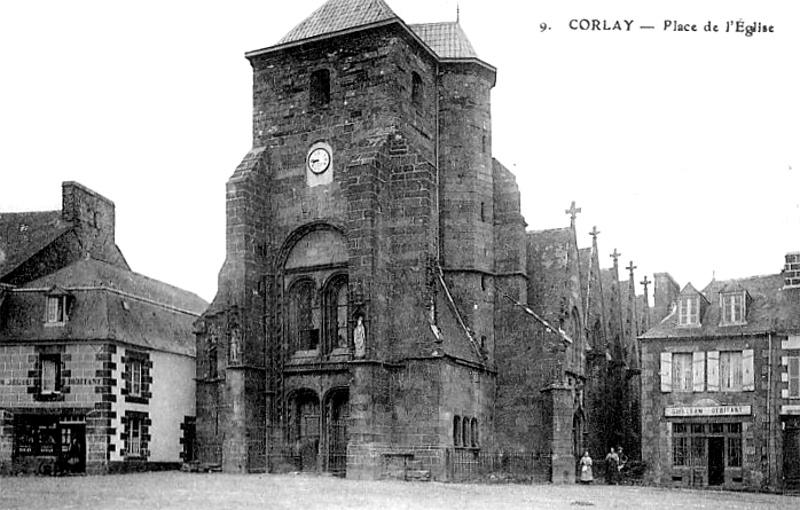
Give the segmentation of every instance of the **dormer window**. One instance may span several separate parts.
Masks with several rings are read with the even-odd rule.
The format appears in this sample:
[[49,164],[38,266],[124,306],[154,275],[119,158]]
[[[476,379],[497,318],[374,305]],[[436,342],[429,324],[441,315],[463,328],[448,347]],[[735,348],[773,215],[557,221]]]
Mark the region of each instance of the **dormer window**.
[[680,299],[680,325],[685,326],[695,326],[699,325],[699,297],[693,296],[695,297],[684,297]]
[[45,323],[49,325],[62,325],[66,323],[68,319],[68,312],[69,294],[65,291],[54,286],[46,295],[46,306]]
[[64,323],[66,319],[66,296],[52,296],[47,298],[47,323]]
[[742,292],[720,294],[721,318],[721,324],[726,325],[745,324],[746,306],[745,294]]

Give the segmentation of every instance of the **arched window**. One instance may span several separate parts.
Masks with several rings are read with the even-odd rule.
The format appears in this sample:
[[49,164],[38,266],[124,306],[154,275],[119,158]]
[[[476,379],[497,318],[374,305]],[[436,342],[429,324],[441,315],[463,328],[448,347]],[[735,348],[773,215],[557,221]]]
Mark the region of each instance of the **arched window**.
[[457,414],[453,420],[453,442],[455,447],[461,446],[461,419]]
[[330,101],[330,71],[326,69],[320,69],[311,73],[310,82],[310,102],[312,106],[320,106],[327,105]]
[[319,311],[315,296],[315,286],[313,281],[304,279],[297,282],[292,286],[289,292],[289,344],[290,352],[301,350],[312,350],[317,349],[319,342]]
[[421,76],[417,72],[412,72],[412,100],[413,104],[417,105],[421,104],[424,98],[423,91],[423,84]]
[[469,418],[465,417],[462,420],[462,445],[465,447],[469,447],[470,443],[470,422]]
[[472,436],[471,439],[471,447],[479,447],[479,443],[478,422],[476,418],[472,418],[471,429]]
[[325,308],[326,342],[325,351],[329,352],[337,348],[349,348],[348,318],[348,295],[347,276],[339,274],[333,277],[328,284],[325,291]]
[[326,225],[315,225],[293,242],[284,262],[285,284],[283,329],[290,355],[300,352],[296,359],[320,358],[331,354],[336,348],[350,348],[350,320],[347,266],[349,255],[346,238],[338,230]]

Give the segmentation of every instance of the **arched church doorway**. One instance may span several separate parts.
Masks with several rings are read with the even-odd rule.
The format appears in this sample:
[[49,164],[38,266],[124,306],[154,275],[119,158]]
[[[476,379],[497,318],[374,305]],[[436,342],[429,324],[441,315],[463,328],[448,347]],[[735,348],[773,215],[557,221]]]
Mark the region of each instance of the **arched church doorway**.
[[318,457],[320,442],[320,411],[319,400],[315,392],[311,390],[299,390],[290,398],[289,413],[289,439],[293,449],[296,466],[299,471],[316,471],[318,467]]
[[348,435],[347,428],[349,417],[349,391],[345,388],[331,390],[326,398],[325,413],[326,422],[325,431],[325,442],[326,448],[325,471],[340,476],[345,476],[346,472]]

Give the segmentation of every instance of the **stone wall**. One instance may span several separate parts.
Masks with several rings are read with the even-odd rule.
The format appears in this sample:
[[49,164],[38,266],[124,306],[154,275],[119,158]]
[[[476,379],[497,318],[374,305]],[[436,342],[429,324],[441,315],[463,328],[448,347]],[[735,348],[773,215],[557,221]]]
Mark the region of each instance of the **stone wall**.
[[[724,487],[757,489],[769,484],[776,485],[775,470],[768,467],[768,459],[776,457],[774,447],[770,445],[769,435],[777,433],[775,409],[770,410],[767,401],[769,348],[766,337],[733,337],[708,340],[649,340],[642,341],[642,457],[648,466],[647,478],[650,482],[663,485],[708,485],[708,475],[703,466],[692,474],[690,467],[673,467],[673,428],[675,423],[686,423],[704,425],[716,423],[742,423],[742,464],[740,468],[726,466]],[[754,391],[719,391],[665,392],[661,391],[660,356],[661,352],[685,352],[736,351],[745,349],[754,349],[754,365],[755,387]],[[665,407],[685,407],[710,406],[750,406],[750,414],[727,416],[665,417]]]
[[[111,353],[113,345],[85,343],[45,346],[8,344],[0,346],[0,365],[3,376],[0,380],[0,408],[4,411],[5,426],[0,428],[2,435],[0,439],[0,470],[12,470],[25,469],[21,466],[13,467],[13,419],[19,415],[58,415],[83,417],[86,425],[86,466],[88,472],[105,472],[110,451],[110,436],[115,430],[112,426],[114,396],[111,392],[116,380],[111,373]],[[38,362],[40,353],[60,356],[62,367],[60,373],[60,387],[57,393],[45,395],[40,394]],[[25,462],[21,457],[17,462]]]

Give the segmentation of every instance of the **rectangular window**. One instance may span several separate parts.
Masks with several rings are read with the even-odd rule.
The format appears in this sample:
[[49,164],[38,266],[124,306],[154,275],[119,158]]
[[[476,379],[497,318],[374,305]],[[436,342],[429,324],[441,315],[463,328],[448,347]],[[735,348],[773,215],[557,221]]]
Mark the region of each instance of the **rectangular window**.
[[800,357],[788,357],[788,382],[789,398],[800,398]]
[[672,385],[673,391],[684,392],[691,392],[693,389],[693,357],[692,353],[673,353],[672,368],[673,381]]
[[55,419],[50,417],[37,417],[28,419],[24,418],[14,426],[15,440],[15,451],[17,456],[54,456],[58,454],[59,434],[58,425]]
[[673,442],[673,466],[685,466],[689,465],[688,453],[689,447],[689,437],[674,437]]
[[688,297],[680,299],[680,325],[699,325],[699,297]]
[[141,419],[138,418],[128,417],[127,425],[128,441],[127,455],[130,457],[137,457],[141,456],[142,423]]
[[130,360],[130,366],[131,388],[130,395],[135,397],[141,396],[142,390],[142,362],[139,360]]
[[57,393],[60,389],[59,379],[60,375],[60,356],[56,355],[42,355],[40,358],[40,394],[50,394]]
[[722,320],[722,324],[740,324],[746,321],[744,318],[745,314],[744,293],[736,293],[734,294],[726,294],[721,296]]
[[52,324],[58,324],[66,322],[66,296],[49,296],[47,299],[47,313],[46,322]]
[[738,437],[726,437],[728,454],[727,457],[727,465],[730,467],[742,467],[742,439],[740,434]]
[[742,391],[742,351],[724,351],[720,353],[719,371],[720,373],[720,389],[723,391]]

